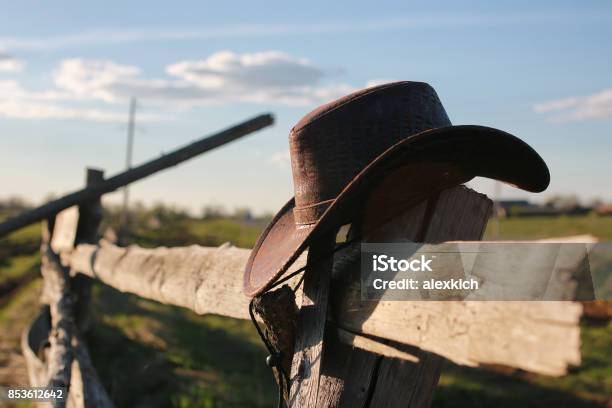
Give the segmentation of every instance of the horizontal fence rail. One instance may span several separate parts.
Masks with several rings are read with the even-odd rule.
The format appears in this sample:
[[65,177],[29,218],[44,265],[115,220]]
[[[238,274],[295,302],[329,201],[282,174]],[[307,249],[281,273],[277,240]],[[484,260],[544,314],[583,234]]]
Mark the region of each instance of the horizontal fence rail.
[[32,210],[8,219],[0,224],[0,237],[30,224],[50,217],[67,208],[99,197],[106,193],[112,192],[124,186],[197,156],[273,124],[274,120],[272,114],[263,114],[217,133],[199,140],[141,165],[125,171],[103,181],[93,186],[87,187],[50,202]]
[[[280,354],[284,370],[291,373],[291,388],[280,391],[291,407],[337,406],[335,402],[344,401],[344,406],[380,406],[393,392],[415,392],[415,406],[427,406],[432,397],[444,358],[463,365],[474,366],[496,364],[552,376],[565,375],[569,366],[580,364],[580,323],[582,304],[569,301],[363,301],[361,294],[360,241],[337,250],[330,262],[329,279],[330,306],[320,320],[326,328],[327,366],[321,365],[317,395],[329,402],[320,406],[317,398],[305,404],[294,397],[307,397],[308,380],[296,374],[296,362],[309,346],[299,347],[300,326],[294,323],[309,300],[307,281],[295,292],[285,286],[256,298],[254,303],[255,312]],[[199,314],[212,314],[240,319],[250,319],[249,300],[242,292],[242,275],[251,251],[226,244],[216,247],[196,246],[146,249],[137,246],[121,247],[98,238],[100,200],[92,200],[57,214],[43,229],[42,261],[43,289],[41,301],[46,308],[24,333],[22,342],[31,385],[64,385],[69,388],[69,402],[53,404],[58,407],[113,406],[95,372],[81,334],[88,326],[87,312],[92,278],[120,291],[166,304],[187,308]],[[492,204],[488,197],[461,186],[446,190],[390,220],[376,222],[361,242],[401,242],[405,240],[431,243],[460,240],[467,241],[479,240],[484,232]],[[365,391],[371,385],[359,382],[377,375],[369,404],[363,404],[370,393],[351,393],[355,386]],[[307,251],[299,257],[288,272],[309,268]],[[99,185],[89,170],[87,185],[95,188]],[[301,278],[295,276],[286,283],[293,288]],[[40,357],[38,351],[47,344],[46,356]],[[345,363],[353,358],[360,364],[349,367]],[[320,356],[307,361],[313,368]],[[421,228],[427,213],[427,228]],[[413,401],[403,396],[399,402]]]
[[[539,302],[453,301],[380,301],[373,307],[371,302],[360,301],[359,281],[344,286],[345,291],[334,295],[342,301],[332,318],[338,327],[348,332],[368,337],[372,336],[414,346],[443,356],[456,363],[472,366],[483,364],[501,364],[547,375],[561,375],[566,372],[568,364],[578,364],[580,360],[579,322],[581,314],[581,305],[577,303],[552,301]],[[187,247],[146,249],[135,246],[123,248],[110,244],[100,246],[79,244],[67,260],[73,274],[83,274],[96,279],[116,289],[159,302],[188,308],[199,314],[213,314],[242,319],[249,319],[248,300],[242,292],[242,275],[250,250],[230,246],[212,247],[191,246]],[[305,257],[301,257],[294,266],[295,270],[305,265]],[[375,347],[370,342],[360,347],[376,352]],[[349,251],[349,257],[359,256],[359,251]]]

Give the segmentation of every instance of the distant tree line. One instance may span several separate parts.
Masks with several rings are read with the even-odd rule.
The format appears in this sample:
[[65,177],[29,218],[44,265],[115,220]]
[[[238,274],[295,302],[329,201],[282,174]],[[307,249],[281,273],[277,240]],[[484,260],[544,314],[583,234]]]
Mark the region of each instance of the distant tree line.
[[26,210],[33,208],[31,204],[25,200],[19,197],[10,197],[5,199],[0,199],[0,211],[3,215],[8,216],[19,213]]

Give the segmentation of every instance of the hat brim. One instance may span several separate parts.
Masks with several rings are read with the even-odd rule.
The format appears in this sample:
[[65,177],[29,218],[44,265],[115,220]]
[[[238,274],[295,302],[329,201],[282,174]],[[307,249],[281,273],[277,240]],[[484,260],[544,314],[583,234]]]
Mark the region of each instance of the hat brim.
[[318,234],[328,232],[350,222],[357,214],[366,218],[368,211],[384,211],[389,216],[419,202],[437,191],[467,182],[477,176],[492,178],[531,192],[541,192],[547,188],[550,178],[548,169],[542,158],[525,142],[503,131],[483,126],[461,125],[428,130],[411,136],[395,144],[376,158],[350,182],[329,206],[316,223],[296,226],[293,211],[295,203],[293,198],[284,205],[258,239],[245,268],[243,286],[246,296],[255,296],[270,288],[288,269]]

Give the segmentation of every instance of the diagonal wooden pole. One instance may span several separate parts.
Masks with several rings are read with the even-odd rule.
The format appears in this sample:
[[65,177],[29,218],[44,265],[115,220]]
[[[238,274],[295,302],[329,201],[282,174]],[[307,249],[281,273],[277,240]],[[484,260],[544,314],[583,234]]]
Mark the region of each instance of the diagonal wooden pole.
[[238,124],[232,127],[182,147],[170,153],[128,170],[107,179],[93,187],[84,188],[41,206],[8,219],[0,224],[0,237],[33,223],[52,217],[63,210],[88,200],[94,199],[128,184],[137,181],[164,169],[177,165],[182,162],[245,136],[268,126],[275,122],[271,114],[264,114]]

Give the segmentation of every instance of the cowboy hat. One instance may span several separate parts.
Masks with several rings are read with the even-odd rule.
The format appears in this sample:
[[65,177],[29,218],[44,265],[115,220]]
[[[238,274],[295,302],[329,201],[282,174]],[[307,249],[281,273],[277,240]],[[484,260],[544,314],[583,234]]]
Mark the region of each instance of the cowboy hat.
[[476,176],[493,178],[531,192],[541,192],[549,185],[549,171],[541,157],[528,145],[516,137],[497,129],[475,125],[452,126],[435,90],[426,83],[404,81],[381,85],[359,91],[322,106],[307,114],[290,132],[289,141],[295,196],[284,205],[258,239],[247,263],[244,275],[244,292],[249,296],[255,296],[270,288],[319,234],[328,233],[353,220],[357,215],[366,216],[368,211],[383,211],[392,215],[394,208],[411,205],[445,188],[467,182]]

